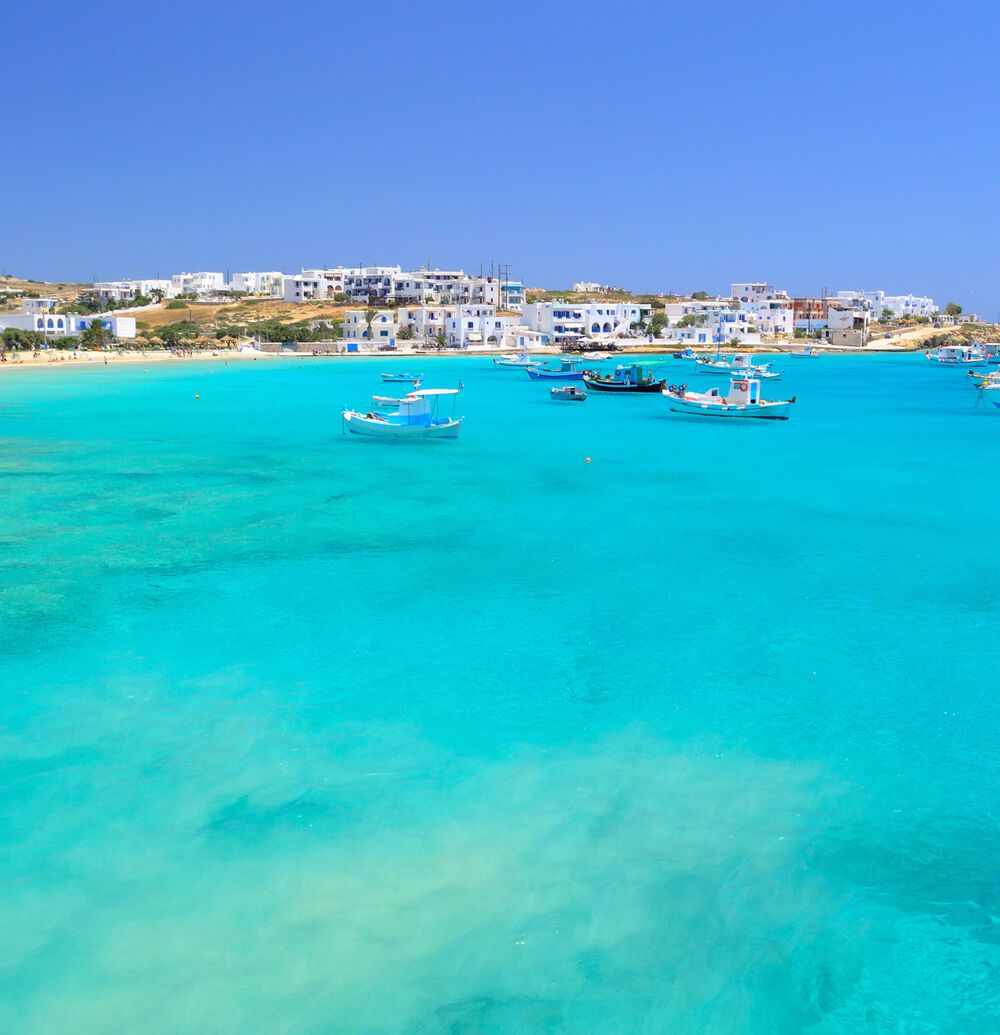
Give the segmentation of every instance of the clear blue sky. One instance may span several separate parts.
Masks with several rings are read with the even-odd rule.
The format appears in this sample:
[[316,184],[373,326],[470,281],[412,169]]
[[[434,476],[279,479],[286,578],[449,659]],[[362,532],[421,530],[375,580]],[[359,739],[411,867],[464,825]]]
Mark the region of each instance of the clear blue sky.
[[55,0],[41,6],[16,0],[3,9],[4,158],[0,166],[0,270],[41,279],[148,276],[186,269],[297,269],[303,265],[380,262],[477,268],[493,256],[531,285],[565,286],[575,279],[610,281],[641,290],[724,290],[731,280],[765,278],[796,293],[855,287],[926,293],[995,315],[1000,306],[994,263],[998,233],[998,27],[989,3],[694,3],[553,4],[275,3],[145,5]]

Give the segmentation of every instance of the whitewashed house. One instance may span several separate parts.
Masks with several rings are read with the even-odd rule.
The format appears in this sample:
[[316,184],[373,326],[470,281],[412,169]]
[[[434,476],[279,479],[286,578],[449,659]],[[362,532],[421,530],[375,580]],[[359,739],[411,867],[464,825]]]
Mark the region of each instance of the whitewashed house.
[[143,279],[123,280],[108,282],[97,282],[89,289],[103,299],[118,302],[125,302],[130,301],[138,295],[150,297],[154,291],[158,291],[166,298],[171,298],[175,294],[172,280],[157,278],[153,279]]
[[265,272],[240,272],[232,274],[230,285],[231,290],[257,296],[272,298],[281,298],[283,294],[284,275],[279,271],[267,271]]
[[723,347],[733,344],[752,346],[761,344],[760,327],[756,313],[747,309],[717,306],[713,309],[706,309],[690,314],[696,320],[686,327],[672,324],[663,331],[669,341],[685,345],[715,345]]
[[446,320],[452,311],[451,307],[440,305],[425,305],[423,306],[400,306],[397,310],[397,322],[400,331],[405,328],[411,331],[416,339],[430,341],[440,334],[446,334]]
[[592,301],[585,303],[547,301],[524,304],[520,324],[555,338],[627,333],[639,324],[648,325],[652,314],[652,306],[644,303]]
[[464,349],[498,349],[502,347],[509,336],[519,324],[519,318],[515,316],[498,314],[495,305],[460,305],[451,309],[446,320],[446,334],[449,347]]
[[172,289],[174,296],[183,294],[197,296],[214,294],[224,290],[226,285],[223,273],[219,272],[195,272],[193,273],[181,273],[172,275],[171,280]]
[[77,335],[94,321],[98,321],[117,337],[125,339],[134,339],[136,334],[136,319],[130,316],[117,316],[104,313],[91,315],[59,314],[52,312],[0,314],[0,330],[8,327],[39,332],[51,338],[59,338]]
[[778,289],[766,282],[732,283],[730,296],[733,301],[744,303],[775,299],[791,301],[786,291]]
[[387,345],[395,347],[398,328],[393,309],[380,309],[374,314],[370,327],[365,317],[365,310],[357,309],[350,309],[345,312],[342,328],[342,337],[348,346],[376,348],[380,345]]

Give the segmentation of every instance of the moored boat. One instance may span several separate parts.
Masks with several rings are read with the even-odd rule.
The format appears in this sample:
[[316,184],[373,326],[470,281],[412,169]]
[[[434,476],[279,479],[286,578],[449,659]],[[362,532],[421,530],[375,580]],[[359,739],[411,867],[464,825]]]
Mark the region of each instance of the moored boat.
[[987,357],[984,349],[980,346],[973,344],[953,346],[943,346],[925,353],[928,360],[941,365],[956,366],[973,366],[987,363]]
[[746,379],[733,377],[727,394],[723,396],[717,387],[705,393],[689,392],[685,385],[667,387],[662,393],[666,399],[671,412],[692,416],[726,418],[788,420],[791,406],[796,402],[795,397],[782,401],[767,401],[760,398],[760,380],[755,378]]
[[554,387],[550,389],[550,395],[553,400],[558,401],[584,402],[587,398],[587,393],[582,389],[574,384],[561,387]]
[[513,368],[536,367],[541,365],[541,363],[532,359],[529,353],[524,352],[512,358],[508,357],[502,357],[494,358],[492,361],[495,367],[504,368]]
[[383,382],[393,382],[419,384],[424,376],[420,373],[401,372],[399,373],[382,373],[381,378]]
[[370,411],[364,414],[345,408],[342,413],[342,428],[351,434],[384,439],[412,440],[438,438],[457,438],[464,418],[455,416],[441,417],[438,411],[441,398],[451,396],[453,400],[461,389],[423,389],[411,393],[401,400],[397,411],[389,413]]
[[629,365],[619,365],[612,374],[605,375],[593,370],[583,371],[583,381],[588,388],[597,391],[622,393],[659,393],[665,385],[665,379],[656,379],[652,373],[646,373],[638,363]]
[[578,369],[577,360],[563,358],[557,367],[530,366],[525,368],[529,379],[538,380],[576,381],[583,379],[583,372]]

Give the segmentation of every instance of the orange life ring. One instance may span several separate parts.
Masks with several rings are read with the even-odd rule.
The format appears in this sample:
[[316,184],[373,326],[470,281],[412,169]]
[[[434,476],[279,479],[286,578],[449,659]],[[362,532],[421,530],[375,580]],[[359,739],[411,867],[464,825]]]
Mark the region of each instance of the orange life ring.
[[748,382],[744,380],[739,382],[738,385],[739,390],[744,392],[748,390]]

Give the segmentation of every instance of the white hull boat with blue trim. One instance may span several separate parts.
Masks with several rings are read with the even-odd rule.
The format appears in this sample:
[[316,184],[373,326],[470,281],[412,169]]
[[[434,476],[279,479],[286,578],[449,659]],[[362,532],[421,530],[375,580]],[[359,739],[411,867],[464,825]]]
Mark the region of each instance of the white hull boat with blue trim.
[[387,413],[372,411],[362,413],[345,408],[342,413],[342,426],[345,432],[372,438],[406,440],[457,438],[464,418],[455,416],[443,417],[438,414],[440,400],[444,397],[457,395],[460,389],[425,389],[413,392],[400,401],[398,411]]
[[538,367],[542,365],[540,362],[533,360],[529,353],[522,353],[512,358],[494,358],[493,361],[494,366],[500,368],[515,368]]
[[953,366],[971,366],[987,364],[987,357],[984,349],[976,345],[967,345],[965,346],[944,346],[925,354],[929,361],[942,365]]
[[688,391],[685,385],[673,386],[664,389],[662,394],[666,399],[671,412],[693,416],[732,419],[758,419],[789,420],[791,406],[796,402],[795,397],[784,401],[767,401],[760,398],[760,382],[757,378],[739,379],[734,377],[727,394],[723,396],[717,387],[703,393]]

